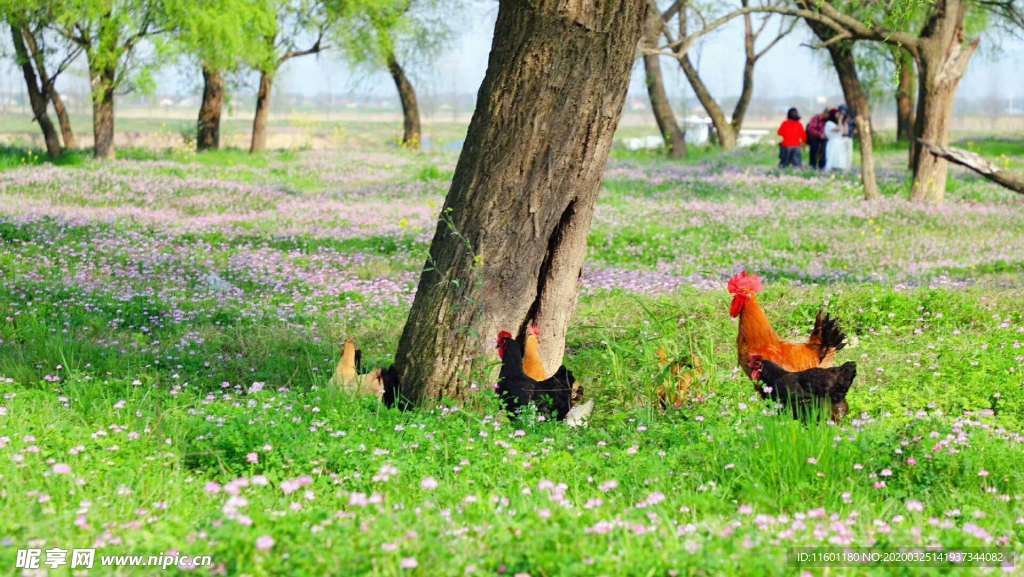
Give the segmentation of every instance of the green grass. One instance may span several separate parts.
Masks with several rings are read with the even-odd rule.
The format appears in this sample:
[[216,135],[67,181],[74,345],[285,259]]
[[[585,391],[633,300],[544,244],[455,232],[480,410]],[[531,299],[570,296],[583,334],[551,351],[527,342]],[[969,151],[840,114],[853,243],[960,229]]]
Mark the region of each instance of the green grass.
[[[959,176],[945,209],[921,209],[890,198],[875,213],[862,208],[854,181],[773,172],[770,147],[719,155],[698,150],[684,163],[615,149],[590,238],[588,266],[721,279],[740,263],[762,272],[767,289],[758,297],[777,331],[788,340],[805,338],[824,300],[851,338],[837,360],[859,363],[844,425],[794,421],[762,402],[736,364],[736,322],[728,316],[729,294],[682,285],[670,291],[586,290],[580,298],[566,344],[566,361],[597,406],[589,427],[575,430],[528,414],[510,421],[483,378],[468,397],[401,412],[327,386],[344,337],[356,338],[368,367],[392,362],[408,308],[402,283],[415,283],[456,153],[410,153],[381,145],[390,133],[378,127],[371,150],[322,157],[316,152],[204,153],[126,149],[112,166],[80,158],[51,179],[4,185],[0,218],[0,567],[14,569],[17,548],[99,547],[99,554],[206,554],[228,575],[795,575],[803,570],[785,563],[791,547],[848,545],[867,547],[1008,547],[1020,554],[1024,528],[1024,386],[1024,261],[1016,252],[1022,228],[1019,199]],[[974,575],[977,568],[807,568],[811,575]],[[676,407],[662,408],[657,390],[675,385],[662,358],[701,366]],[[0,152],[0,167],[34,167],[44,160],[10,148]],[[97,568],[88,574],[154,574],[154,569]],[[1010,154],[1013,144],[980,141],[987,155]],[[103,211],[145,208],[111,220]],[[900,187],[898,174],[882,181],[890,192]],[[895,165],[900,149],[882,151]]]

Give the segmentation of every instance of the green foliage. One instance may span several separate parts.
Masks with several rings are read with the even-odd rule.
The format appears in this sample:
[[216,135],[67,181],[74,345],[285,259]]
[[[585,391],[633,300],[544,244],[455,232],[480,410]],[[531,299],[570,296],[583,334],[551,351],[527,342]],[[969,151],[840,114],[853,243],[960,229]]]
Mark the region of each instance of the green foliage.
[[455,22],[458,17],[460,0],[356,0],[344,3],[332,33],[347,57],[352,63],[376,69],[388,66],[390,60],[399,58],[402,62],[419,61],[429,63],[444,47],[450,41]]
[[187,54],[194,56],[200,63],[215,70],[232,71],[242,65],[254,66],[260,62],[259,55],[265,44],[265,38],[274,34],[276,23],[276,14],[271,10],[274,6],[261,0],[212,0],[201,2],[190,0],[166,0],[169,24],[178,49]]
[[[51,25],[68,40],[82,47],[87,57],[94,99],[105,93],[128,89],[151,90],[154,86],[153,73],[167,55],[169,48],[161,37],[170,23],[166,3],[162,0],[49,0],[46,4]],[[143,50],[140,45],[144,39],[149,41],[151,50]]]

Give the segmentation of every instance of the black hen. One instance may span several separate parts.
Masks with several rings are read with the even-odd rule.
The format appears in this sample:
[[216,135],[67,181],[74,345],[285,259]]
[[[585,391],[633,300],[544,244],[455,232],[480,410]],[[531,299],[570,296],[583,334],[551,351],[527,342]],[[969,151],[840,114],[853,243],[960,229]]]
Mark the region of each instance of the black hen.
[[771,361],[764,360],[761,364],[760,378],[770,389],[766,391],[762,390],[762,396],[766,396],[790,408],[795,418],[806,418],[813,405],[829,404],[832,420],[837,423],[843,419],[849,411],[845,397],[856,376],[856,363],[848,362],[839,367],[825,368],[814,368],[800,372],[792,372],[786,371]]
[[498,336],[498,352],[502,359],[502,364],[499,375],[497,392],[504,402],[507,410],[514,414],[527,404],[534,404],[539,411],[560,420],[564,420],[569,412],[573,402],[573,385],[575,380],[571,372],[562,365],[552,377],[541,381],[537,381],[524,374],[522,354],[519,344],[512,339],[510,334],[503,332]]

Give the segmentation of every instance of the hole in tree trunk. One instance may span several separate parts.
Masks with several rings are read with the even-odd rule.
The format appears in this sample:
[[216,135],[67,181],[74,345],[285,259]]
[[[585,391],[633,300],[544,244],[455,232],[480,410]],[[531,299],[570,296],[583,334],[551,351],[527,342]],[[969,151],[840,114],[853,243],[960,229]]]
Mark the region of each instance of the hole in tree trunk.
[[576,200],[574,197],[563,212],[548,241],[545,256],[539,270],[537,289],[534,299],[518,331],[518,338],[520,345],[524,343],[527,329],[530,323],[536,319],[539,313],[542,300],[550,274],[551,265],[555,254],[563,242],[567,229],[575,218],[575,208]]

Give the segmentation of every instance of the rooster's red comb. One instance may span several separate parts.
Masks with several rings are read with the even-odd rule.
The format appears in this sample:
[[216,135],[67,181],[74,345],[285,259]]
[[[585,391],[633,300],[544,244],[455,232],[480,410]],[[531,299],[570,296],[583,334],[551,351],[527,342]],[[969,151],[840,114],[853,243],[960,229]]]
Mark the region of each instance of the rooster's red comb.
[[762,283],[759,276],[750,274],[745,270],[730,279],[727,287],[730,294],[745,294],[750,295],[759,293],[762,289]]
[[503,330],[498,333],[497,338],[497,346],[500,347],[508,340],[512,339],[512,335],[509,331]]

